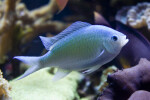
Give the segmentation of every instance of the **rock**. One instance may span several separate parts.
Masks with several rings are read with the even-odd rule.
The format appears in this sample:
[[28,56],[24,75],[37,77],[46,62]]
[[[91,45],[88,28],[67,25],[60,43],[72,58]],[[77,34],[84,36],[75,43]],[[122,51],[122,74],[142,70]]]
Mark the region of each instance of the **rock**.
[[150,91],[150,63],[147,59],[141,58],[138,65],[135,66],[127,69],[121,70],[118,71],[108,76],[108,80],[109,86],[98,99],[99,100],[126,100],[135,92],[139,90],[143,90]]
[[140,90],[135,92],[130,96],[131,97],[127,100],[150,100],[150,92],[142,90]]

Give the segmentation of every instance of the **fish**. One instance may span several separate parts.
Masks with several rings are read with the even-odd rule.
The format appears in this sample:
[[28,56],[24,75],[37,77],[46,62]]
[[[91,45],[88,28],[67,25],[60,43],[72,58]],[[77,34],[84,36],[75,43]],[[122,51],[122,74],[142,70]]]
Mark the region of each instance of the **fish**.
[[53,37],[47,37],[39,36],[45,48],[48,50],[47,53],[41,56],[36,57],[26,56],[15,56],[14,59],[17,59],[32,67],[31,67],[18,79],[21,79],[43,68],[48,67],[54,67],[58,68],[58,69],[54,76],[52,80],[56,81],[61,79],[63,78],[73,71],[85,71],[82,73],[88,74],[93,72],[97,70],[103,65],[109,62],[115,58],[120,52],[122,48],[123,47],[128,43],[129,39],[127,39],[126,35],[111,28],[101,25],[93,25],[89,23],[80,21],[77,21],[71,25],[63,31],[57,35]]

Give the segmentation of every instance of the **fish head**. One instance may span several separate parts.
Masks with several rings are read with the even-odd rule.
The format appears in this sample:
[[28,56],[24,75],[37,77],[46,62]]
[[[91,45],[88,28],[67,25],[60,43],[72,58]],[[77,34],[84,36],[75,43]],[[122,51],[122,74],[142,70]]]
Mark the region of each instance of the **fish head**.
[[107,35],[104,40],[103,44],[105,48],[109,53],[113,54],[117,54],[121,51],[122,47],[126,45],[128,42],[130,40],[125,37],[127,36],[122,33],[114,30],[112,31],[110,32],[112,33],[107,34]]

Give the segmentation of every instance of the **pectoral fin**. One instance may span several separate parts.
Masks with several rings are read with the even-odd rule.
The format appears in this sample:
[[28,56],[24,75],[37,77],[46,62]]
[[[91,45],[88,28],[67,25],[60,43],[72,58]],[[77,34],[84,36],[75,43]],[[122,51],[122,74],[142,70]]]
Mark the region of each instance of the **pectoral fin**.
[[95,65],[97,66],[94,66],[83,72],[81,73],[85,74],[89,74],[97,70],[102,66],[98,65]]
[[102,50],[96,59],[100,57],[104,54],[105,50]]
[[63,78],[68,75],[71,71],[62,69],[58,69],[55,75],[52,80],[55,81],[59,80]]
[[[93,66],[86,70],[87,71],[81,72],[84,74],[89,74],[97,70],[102,66],[100,65],[97,65]],[[94,63],[99,60],[102,55],[104,54],[105,50],[102,50],[98,56],[91,62]]]
[[101,56],[104,54],[105,50],[103,50],[98,54],[100,55],[98,55],[94,58],[93,59],[89,64],[94,63],[101,59]]

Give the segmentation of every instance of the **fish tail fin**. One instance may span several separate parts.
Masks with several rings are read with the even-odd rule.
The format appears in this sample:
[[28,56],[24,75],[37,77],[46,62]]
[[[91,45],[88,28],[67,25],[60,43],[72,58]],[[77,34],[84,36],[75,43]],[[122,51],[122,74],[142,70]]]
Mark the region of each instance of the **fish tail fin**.
[[17,59],[21,61],[30,66],[34,66],[39,64],[40,57],[35,57],[21,56],[15,56],[14,59]]
[[40,59],[40,57],[27,57],[21,56],[17,56],[13,58],[16,59],[17,59],[21,61],[30,66],[31,66],[18,80],[23,78],[38,70],[42,68],[39,63]]
[[20,76],[17,80],[19,80],[33,73],[34,72],[38,71],[38,70],[42,68],[36,65],[34,66],[33,66],[26,70],[24,74]]

